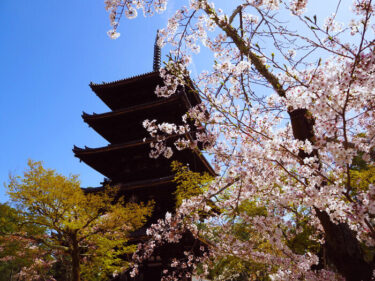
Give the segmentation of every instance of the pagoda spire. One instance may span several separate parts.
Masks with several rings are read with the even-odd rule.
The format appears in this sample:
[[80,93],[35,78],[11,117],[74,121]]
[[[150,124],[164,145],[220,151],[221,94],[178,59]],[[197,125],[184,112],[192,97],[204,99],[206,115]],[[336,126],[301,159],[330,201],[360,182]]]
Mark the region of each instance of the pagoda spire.
[[154,46],[154,52],[153,67],[153,71],[159,71],[161,64],[161,49],[158,44],[157,42],[159,38],[159,30],[158,28],[157,33]]

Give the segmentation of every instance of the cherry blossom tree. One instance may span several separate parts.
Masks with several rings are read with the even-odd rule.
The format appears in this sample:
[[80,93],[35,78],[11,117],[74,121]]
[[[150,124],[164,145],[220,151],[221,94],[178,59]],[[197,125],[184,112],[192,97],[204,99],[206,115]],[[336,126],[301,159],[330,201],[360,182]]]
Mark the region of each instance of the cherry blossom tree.
[[[173,3],[180,6],[170,18],[166,27],[160,31],[158,45],[171,45],[169,60],[159,72],[165,83],[157,87],[154,93],[163,98],[174,94],[179,84],[192,89],[200,95],[203,102],[187,112],[182,121],[184,125],[160,123],[156,120],[145,120],[144,127],[159,141],[152,144],[151,157],[171,157],[174,149],[195,149],[200,143],[212,160],[218,175],[200,194],[185,199],[173,215],[169,214],[148,232],[154,239],[143,246],[141,253],[150,253],[155,245],[178,241],[184,231],[188,230],[205,242],[205,253],[199,256],[186,252],[186,260],[173,262],[172,267],[189,268],[199,275],[208,276],[210,262],[224,256],[232,256],[248,262],[265,265],[261,272],[274,280],[369,280],[373,279],[375,235],[375,182],[373,177],[375,156],[375,48],[373,19],[375,4],[372,0],[338,1],[330,17],[322,19],[318,11],[308,10],[308,0],[249,0],[227,1],[221,10],[218,1],[190,0]],[[168,0],[105,0],[106,8],[109,12],[113,29],[107,34],[117,39],[119,22],[122,15],[132,18],[141,10],[145,16],[163,12],[168,5]],[[308,240],[321,246],[317,250],[308,247],[298,250],[291,242],[309,228]],[[193,76],[194,58],[199,58],[199,52],[212,67]],[[233,230],[234,223],[241,222],[252,236],[242,240]],[[163,142],[168,134],[182,134],[172,149]],[[246,203],[264,209],[264,213],[250,213],[241,207]],[[340,12],[349,6],[352,15],[339,23]],[[179,280],[177,275],[167,272],[165,280]],[[209,212],[213,202],[222,212]],[[144,260],[148,254],[139,254],[135,259]],[[187,132],[195,137],[193,141],[185,137]],[[358,171],[365,172],[366,176],[358,176]]]

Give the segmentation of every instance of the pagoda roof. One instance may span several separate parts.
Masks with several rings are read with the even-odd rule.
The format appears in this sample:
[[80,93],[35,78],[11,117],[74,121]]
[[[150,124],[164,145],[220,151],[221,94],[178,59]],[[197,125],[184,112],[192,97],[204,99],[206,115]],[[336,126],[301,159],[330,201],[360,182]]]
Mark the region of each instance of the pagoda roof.
[[160,178],[151,179],[147,180],[143,180],[127,183],[122,183],[118,184],[121,190],[131,190],[135,189],[148,188],[156,186],[160,187],[162,185],[172,183],[174,180],[174,175],[170,175],[172,176],[168,176]]
[[90,120],[94,120],[110,118],[116,116],[130,113],[142,110],[151,109],[155,107],[169,103],[178,99],[181,96],[176,94],[170,98],[166,99],[162,99],[150,102],[121,109],[113,111],[100,114],[92,113],[94,114],[88,114],[84,112],[83,111],[82,118],[83,118],[85,122],[89,122]]
[[[157,85],[163,85],[163,80],[160,76],[158,71],[154,72],[151,72],[136,76],[111,82],[105,82],[98,84],[91,82],[90,87],[96,94],[110,109],[115,110],[153,101],[159,99],[154,92]],[[186,94],[190,104],[194,106],[202,102],[195,90],[187,89]],[[177,91],[182,88],[180,86]]]
[[[148,188],[156,186],[160,187],[161,186],[174,182],[174,176],[173,175],[159,178],[154,178],[152,179],[135,181],[127,183],[120,183],[116,185],[122,190],[127,190],[125,191],[137,189]],[[90,187],[82,188],[85,193],[94,193],[104,191],[105,187],[106,186],[100,186],[96,187]]]
[[86,155],[98,153],[106,151],[112,151],[124,148],[128,148],[140,146],[151,143],[154,140],[150,138],[149,139],[143,140],[136,140],[121,144],[110,144],[104,147],[92,148],[85,146],[85,148],[80,148],[74,145],[73,152],[78,155]]
[[[171,159],[167,159],[161,155],[158,159],[153,159],[149,157],[150,148],[149,144],[155,140],[151,138],[144,141],[132,141],[121,144],[114,144],[103,147],[95,148],[79,148],[74,146],[73,151],[78,158],[105,176],[111,179],[113,184],[120,183],[129,183],[135,181],[167,177],[172,175],[170,165],[172,160],[176,160],[182,163],[189,165],[192,170],[200,172],[207,172],[215,176],[214,171],[208,162],[198,149],[192,151],[188,149],[180,151],[175,151]],[[167,145],[173,145],[173,140],[180,136],[170,136],[167,140]],[[185,136],[189,136],[187,133]]]
[[90,82],[89,86],[90,86],[93,91],[108,88],[121,86],[141,81],[142,80],[152,78],[159,78],[159,72],[157,71],[152,71],[154,72],[150,72],[122,79],[113,81],[111,82],[106,82],[98,83]]
[[106,139],[109,143],[119,143],[137,139],[142,139],[149,136],[142,124],[145,119],[153,120],[156,119],[158,123],[167,122],[177,124],[182,124],[181,116],[189,109],[189,102],[184,94],[180,93],[174,95],[167,99],[163,98],[158,100],[114,111],[101,114],[88,114],[83,111],[82,118],[86,123]]

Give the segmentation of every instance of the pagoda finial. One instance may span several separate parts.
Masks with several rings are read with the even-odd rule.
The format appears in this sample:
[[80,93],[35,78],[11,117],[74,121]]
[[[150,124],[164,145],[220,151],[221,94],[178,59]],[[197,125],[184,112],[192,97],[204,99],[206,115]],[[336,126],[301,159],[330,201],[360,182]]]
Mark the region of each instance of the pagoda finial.
[[158,44],[157,42],[159,38],[159,30],[157,30],[157,33],[154,46],[154,52],[153,67],[153,71],[159,71],[161,64],[161,49]]

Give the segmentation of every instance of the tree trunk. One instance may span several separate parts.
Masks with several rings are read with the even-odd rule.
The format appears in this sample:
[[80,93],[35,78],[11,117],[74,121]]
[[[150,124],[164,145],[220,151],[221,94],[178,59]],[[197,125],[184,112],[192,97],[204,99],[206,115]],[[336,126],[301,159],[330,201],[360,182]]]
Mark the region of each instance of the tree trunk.
[[80,259],[79,261],[80,256],[78,243],[76,239],[76,235],[73,235],[72,240],[73,245],[73,249],[71,253],[72,261],[72,281],[80,281]]
[[356,237],[356,233],[349,228],[347,224],[342,223],[336,224],[331,221],[327,213],[316,209],[317,216],[319,219],[325,231],[325,237],[326,241],[324,245],[326,252],[327,259],[336,266],[337,270],[345,277],[347,281],[356,281],[362,280],[364,281],[371,280],[373,267],[364,260],[364,254]]
[[[327,257],[329,262],[335,266],[339,273],[343,275],[347,281],[370,281],[372,278],[373,265],[368,263],[364,259],[364,254],[359,242],[356,237],[356,233],[349,228],[347,224],[342,223],[336,224],[331,221],[327,212],[315,209],[318,218],[323,227],[325,236],[325,244],[322,246],[325,247]],[[313,118],[308,116],[308,111],[305,109],[300,109],[289,112],[294,136],[297,140],[308,140],[314,144],[314,137],[313,128],[314,122]],[[318,151],[314,150],[311,154],[318,157]],[[303,158],[311,155],[307,155],[302,152],[300,155]]]

